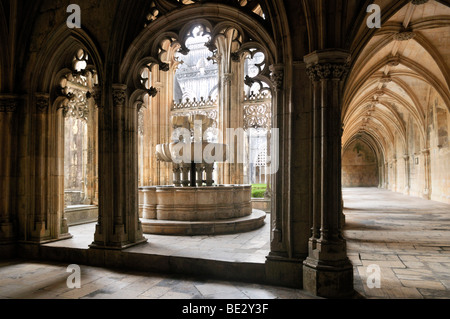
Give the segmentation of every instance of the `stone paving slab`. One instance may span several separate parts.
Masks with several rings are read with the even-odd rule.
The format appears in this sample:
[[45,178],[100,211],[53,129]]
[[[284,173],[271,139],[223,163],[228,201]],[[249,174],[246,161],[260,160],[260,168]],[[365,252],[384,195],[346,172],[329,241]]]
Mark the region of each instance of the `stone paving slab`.
[[[383,190],[375,189],[352,188],[343,190],[344,204],[344,212],[347,224],[344,231],[344,235],[347,241],[348,255],[359,254],[359,261],[354,258],[349,258],[358,269],[358,274],[355,278],[355,289],[364,296],[370,298],[418,299],[429,298],[450,298],[450,252],[448,248],[450,244],[450,205],[407,196]],[[381,288],[369,289],[367,283],[368,278],[367,267],[373,264],[381,266]]]

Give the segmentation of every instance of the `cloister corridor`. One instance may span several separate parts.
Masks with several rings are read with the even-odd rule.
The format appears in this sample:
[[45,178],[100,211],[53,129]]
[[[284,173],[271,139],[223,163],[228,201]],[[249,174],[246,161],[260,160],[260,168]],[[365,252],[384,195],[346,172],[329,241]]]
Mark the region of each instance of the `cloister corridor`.
[[[375,188],[347,188],[343,190],[346,221],[344,232],[347,243],[348,255],[354,266],[354,288],[364,298],[398,299],[450,298],[450,205],[407,196]],[[176,297],[187,298],[229,298],[233,299],[260,298],[302,299],[314,297],[301,290],[232,281],[211,280],[200,281],[198,276],[193,277],[181,275],[116,270],[93,266],[81,266],[84,272],[83,279],[87,286],[76,293],[65,286],[65,281],[57,278],[65,278],[67,265],[60,262],[44,260],[37,262],[15,259],[2,262],[0,272],[2,284],[0,298],[126,298],[155,298],[168,299]],[[186,270],[193,265],[191,260],[200,260],[205,268],[222,268],[216,262],[220,261],[235,264],[262,265],[269,250],[269,227],[267,222],[264,227],[252,232],[232,235],[187,237],[146,235],[148,243],[127,249],[127,253],[141,253],[140,262],[147,262],[144,256],[166,256],[173,257],[171,262]],[[52,254],[69,255],[87,249],[92,240],[95,224],[86,224],[69,228],[74,238],[44,245],[55,250],[46,253],[50,258]],[[379,265],[381,279],[379,288],[370,289],[367,283],[369,274],[367,270],[370,265]],[[48,274],[43,281],[32,280],[44,272]],[[13,276],[18,272],[22,273],[19,279]],[[156,259],[147,259],[152,263]]]

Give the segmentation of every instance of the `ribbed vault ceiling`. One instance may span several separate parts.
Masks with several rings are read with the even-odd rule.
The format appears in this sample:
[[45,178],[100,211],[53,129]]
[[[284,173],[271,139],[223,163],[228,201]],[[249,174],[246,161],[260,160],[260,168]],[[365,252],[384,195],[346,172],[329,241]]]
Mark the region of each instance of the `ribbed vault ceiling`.
[[[438,94],[440,103],[450,111],[450,8],[436,1],[430,0],[424,4],[418,5],[408,4],[391,17],[371,39],[357,59],[347,84],[344,99],[343,121],[344,125],[343,147],[359,136],[369,136],[368,141],[377,141],[386,157],[400,147],[407,153],[407,138],[408,120],[412,119],[414,127],[418,132],[421,147],[426,148],[427,109],[431,94]],[[401,145],[394,146],[397,139]]]

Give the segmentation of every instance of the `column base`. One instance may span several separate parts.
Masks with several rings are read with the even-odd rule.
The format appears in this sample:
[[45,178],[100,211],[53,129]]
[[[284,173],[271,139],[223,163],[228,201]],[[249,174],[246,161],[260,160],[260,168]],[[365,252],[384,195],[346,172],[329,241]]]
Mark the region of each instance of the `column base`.
[[144,238],[140,240],[132,243],[128,242],[115,243],[115,242],[110,243],[96,242],[95,241],[91,244],[88,246],[93,249],[115,250],[121,250],[125,249],[141,244],[146,243],[148,240]]
[[17,246],[15,243],[11,242],[6,243],[4,242],[0,242],[0,260],[3,259],[9,259],[17,257]]
[[270,284],[282,285],[286,287],[301,289],[303,285],[302,259],[292,259],[284,257],[274,256],[269,255],[266,259],[265,265],[266,281]]
[[15,236],[14,227],[12,223],[1,223],[0,226],[0,244],[4,243],[5,244],[11,243],[15,241]]
[[308,292],[314,295],[326,298],[352,298],[355,294],[353,287],[353,266],[348,259],[340,262],[335,262],[331,265],[309,258],[307,258],[303,264],[303,289]]
[[128,240],[127,235],[124,230],[124,225],[115,225],[115,231],[110,240],[107,240],[101,231],[101,227],[98,223],[96,226],[96,231],[94,237],[94,242],[88,247],[96,249],[117,250],[121,250],[126,249],[130,247],[144,243],[148,241],[143,235],[139,240],[133,241]]
[[50,233],[50,232],[46,227],[46,223],[44,222],[36,222],[35,225],[35,229],[31,230],[31,237],[29,241],[35,243],[44,243],[48,242],[52,240]]

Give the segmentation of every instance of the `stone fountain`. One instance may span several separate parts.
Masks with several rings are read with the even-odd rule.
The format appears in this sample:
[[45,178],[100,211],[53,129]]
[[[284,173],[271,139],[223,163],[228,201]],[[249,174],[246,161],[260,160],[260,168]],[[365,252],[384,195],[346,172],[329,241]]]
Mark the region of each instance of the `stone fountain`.
[[143,187],[139,188],[140,215],[144,233],[151,234],[180,235],[214,235],[235,233],[251,231],[264,225],[266,213],[261,211],[252,209],[251,194],[251,185],[215,185],[213,179],[214,163],[222,163],[226,161],[227,153],[226,145],[215,143],[209,143],[203,140],[203,134],[212,124],[212,120],[202,115],[178,116],[172,118],[172,124],[175,132],[184,133],[175,137],[172,143],[161,144],[156,146],[156,156],[159,161],[173,163],[173,186],[157,186]]

